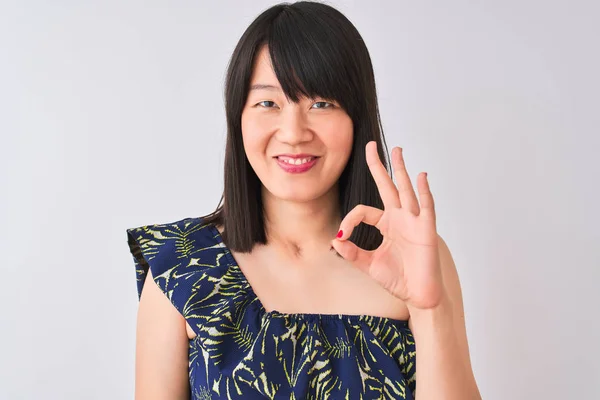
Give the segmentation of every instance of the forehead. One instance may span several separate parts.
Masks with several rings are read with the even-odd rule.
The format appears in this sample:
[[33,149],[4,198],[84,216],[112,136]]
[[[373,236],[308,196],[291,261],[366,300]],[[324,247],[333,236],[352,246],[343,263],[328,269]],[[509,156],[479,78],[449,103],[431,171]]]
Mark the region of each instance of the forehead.
[[251,79],[251,83],[255,83],[258,82],[262,84],[278,85],[278,81],[272,65],[271,60],[267,46],[265,44],[261,49],[257,55],[254,63],[252,75]]
[[[324,97],[332,100],[337,99],[335,87],[331,90],[327,90],[328,83],[324,77],[329,76],[318,69],[310,68],[314,63],[309,65],[308,72],[305,71],[308,86],[303,82],[295,72],[295,68],[306,68],[303,58],[298,59],[293,57],[289,57],[289,54],[275,55],[276,59],[280,57],[286,58],[274,66],[270,54],[269,45],[263,45],[256,54],[249,84],[249,95],[253,93],[264,93],[265,90],[274,93],[283,93],[288,100],[292,102],[297,102],[303,98],[307,98]],[[277,77],[281,77],[281,82]],[[275,71],[279,72],[279,76]]]

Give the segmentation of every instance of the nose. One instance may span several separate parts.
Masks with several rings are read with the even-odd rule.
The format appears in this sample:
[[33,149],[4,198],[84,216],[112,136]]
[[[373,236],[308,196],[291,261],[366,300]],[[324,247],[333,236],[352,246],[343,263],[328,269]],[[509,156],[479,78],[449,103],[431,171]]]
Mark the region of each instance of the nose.
[[282,142],[292,146],[304,142],[310,141],[313,137],[313,133],[309,128],[307,122],[307,117],[297,105],[286,107],[285,113],[281,113],[279,127],[277,131],[277,139]]

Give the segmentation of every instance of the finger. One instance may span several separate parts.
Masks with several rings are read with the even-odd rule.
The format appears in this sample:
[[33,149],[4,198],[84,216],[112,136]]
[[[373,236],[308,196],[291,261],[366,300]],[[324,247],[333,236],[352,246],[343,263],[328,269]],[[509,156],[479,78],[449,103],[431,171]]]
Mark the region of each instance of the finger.
[[380,159],[377,150],[377,146],[375,141],[371,141],[367,143],[365,151],[366,153],[366,161],[377,186],[380,195],[384,204],[384,208],[400,207],[400,200],[397,189],[387,172]]
[[360,204],[355,207],[349,212],[346,215],[341,221],[340,226],[341,236],[336,239],[343,241],[350,237],[355,227],[359,225],[362,222],[376,227],[381,231],[380,221],[384,213],[383,210],[373,207]]
[[417,182],[417,188],[419,193],[420,207],[420,213],[419,215],[428,220],[435,221],[436,220],[435,205],[433,197],[430,188],[427,173],[423,173],[418,175]]
[[392,163],[399,193],[401,207],[405,208],[415,215],[419,215],[419,204],[412,183],[408,174],[404,160],[402,148],[398,147],[392,148]]
[[350,241],[345,241],[333,240],[332,245],[335,249],[344,259],[349,261],[355,266],[366,273],[370,272],[369,271],[369,267],[371,264],[374,251],[369,251],[359,248],[357,245]]

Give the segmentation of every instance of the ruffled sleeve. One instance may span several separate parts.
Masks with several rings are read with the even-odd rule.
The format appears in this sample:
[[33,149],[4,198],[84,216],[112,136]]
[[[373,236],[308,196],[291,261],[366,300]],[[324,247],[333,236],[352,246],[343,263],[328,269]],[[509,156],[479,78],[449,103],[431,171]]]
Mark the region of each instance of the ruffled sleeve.
[[156,283],[158,276],[162,275],[165,271],[169,270],[173,258],[170,254],[168,242],[164,243],[162,232],[163,228],[158,225],[147,225],[139,227],[126,229],[127,234],[129,249],[133,258],[137,285],[138,301],[141,297],[141,295],[149,269],[150,269]]
[[214,281],[226,271],[229,265],[218,261],[223,250],[211,239],[210,230],[204,228],[199,218],[187,218],[171,223],[147,225],[127,229],[128,244],[135,265],[138,299],[140,299],[149,269],[154,281],[174,306],[185,318],[195,332],[199,334],[204,321],[210,316],[209,300],[214,289]]

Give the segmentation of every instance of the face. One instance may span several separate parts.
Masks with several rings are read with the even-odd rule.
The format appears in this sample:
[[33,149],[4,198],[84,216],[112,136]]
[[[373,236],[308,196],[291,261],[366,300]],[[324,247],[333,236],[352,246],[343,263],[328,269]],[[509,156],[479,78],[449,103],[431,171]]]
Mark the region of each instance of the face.
[[257,56],[251,79],[247,101],[242,113],[242,132],[245,151],[249,162],[268,193],[278,198],[293,201],[306,202],[323,196],[335,186],[350,156],[353,140],[353,125],[350,116],[334,101],[319,98],[311,99],[302,97],[298,103],[288,102],[281,88],[271,65],[268,49],[265,45]]

